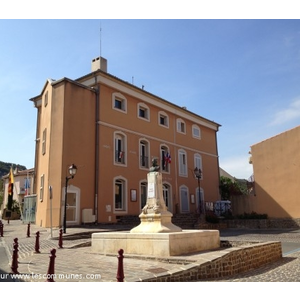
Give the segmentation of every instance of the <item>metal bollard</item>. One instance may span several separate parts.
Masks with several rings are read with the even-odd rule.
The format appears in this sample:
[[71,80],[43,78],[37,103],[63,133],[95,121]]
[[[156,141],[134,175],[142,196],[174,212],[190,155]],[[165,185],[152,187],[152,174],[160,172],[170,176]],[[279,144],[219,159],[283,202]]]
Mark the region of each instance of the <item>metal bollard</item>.
[[58,241],[59,248],[63,248],[63,238],[62,240],[63,231],[64,230],[60,229],[59,234],[59,243]]
[[30,223],[28,223],[27,230],[27,237],[30,237]]
[[0,236],[3,237],[3,230],[4,226],[1,220],[0,221]]
[[55,256],[56,250],[57,249],[53,249],[50,251],[50,255],[49,258],[50,258],[48,270],[47,275],[47,280],[45,281],[50,282],[54,282],[54,263],[56,255]]
[[14,274],[19,274],[18,269],[18,239],[16,238],[15,237],[13,246],[14,250],[13,248],[12,262],[11,269]]
[[124,280],[123,262],[124,255],[123,257],[124,250],[122,249],[121,249],[117,252],[119,253],[118,258],[118,262],[117,277],[116,277],[118,282],[123,282]]
[[40,248],[39,241],[40,232],[38,230],[36,233],[35,249],[35,253],[40,253],[39,248]]

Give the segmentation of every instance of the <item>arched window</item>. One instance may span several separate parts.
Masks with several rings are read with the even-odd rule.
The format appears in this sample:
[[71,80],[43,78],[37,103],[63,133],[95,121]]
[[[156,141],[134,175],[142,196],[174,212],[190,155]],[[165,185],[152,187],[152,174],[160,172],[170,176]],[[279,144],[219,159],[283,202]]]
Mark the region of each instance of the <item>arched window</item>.
[[170,152],[168,147],[164,145],[161,145],[160,148],[160,152],[161,170],[164,172],[170,172],[171,156]]
[[165,183],[163,185],[163,197],[166,205],[168,209],[168,211],[172,212],[172,208],[171,187],[169,184]]
[[150,111],[149,107],[145,104],[144,103],[140,103],[139,102],[137,111],[138,113],[138,118],[141,119],[148,121],[150,121]]
[[120,132],[115,132],[114,137],[114,151],[115,155],[114,158],[114,162],[115,164],[126,165],[126,154],[127,142],[126,135]]
[[149,160],[150,156],[149,151],[149,142],[147,140],[143,139],[139,141],[140,148],[139,146],[140,156],[140,167],[143,168],[149,168]]
[[165,112],[161,111],[158,114],[158,124],[163,127],[167,127],[168,129],[169,125],[169,118],[167,114]]
[[144,209],[142,208],[146,205],[147,201],[147,181],[142,181],[140,184],[140,209]]
[[185,186],[180,186],[179,191],[180,189],[180,204],[181,212],[184,213],[189,212],[189,192],[187,187]]
[[177,119],[177,132],[184,133],[185,135],[186,131],[186,126],[185,122],[181,119],[179,119],[181,118]]
[[202,171],[203,171],[202,166],[202,158],[200,154],[196,153],[195,155],[194,153],[194,163],[195,169],[196,167]]
[[179,150],[178,151],[179,167],[179,176],[184,176],[185,178],[188,174],[187,173],[188,168],[187,165],[187,155],[185,150],[181,149]]
[[114,181],[114,210],[123,211],[125,211],[127,206],[127,184],[125,179],[121,178],[115,178]]
[[116,92],[112,94],[112,108],[115,110],[125,113],[127,112],[127,101],[126,97],[121,94],[122,93]]
[[198,127],[200,126],[194,125],[192,127],[192,135],[194,138],[201,139],[201,129]]

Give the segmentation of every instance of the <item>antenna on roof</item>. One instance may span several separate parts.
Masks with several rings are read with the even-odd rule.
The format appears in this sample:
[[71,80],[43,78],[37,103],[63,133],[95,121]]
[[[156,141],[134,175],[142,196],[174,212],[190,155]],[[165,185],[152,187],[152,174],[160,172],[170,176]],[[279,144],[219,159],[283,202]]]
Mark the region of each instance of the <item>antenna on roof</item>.
[[101,55],[102,54],[101,51],[102,53],[101,45],[102,47],[101,42],[102,42],[101,35],[102,31],[101,24],[101,20],[100,22],[100,57],[103,57]]

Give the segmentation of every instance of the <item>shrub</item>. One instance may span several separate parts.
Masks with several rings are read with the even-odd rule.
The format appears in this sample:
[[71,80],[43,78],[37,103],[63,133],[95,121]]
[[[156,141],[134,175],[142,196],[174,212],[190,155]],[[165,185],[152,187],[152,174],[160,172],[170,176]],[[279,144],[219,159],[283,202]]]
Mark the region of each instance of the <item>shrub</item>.
[[268,219],[268,215],[266,214],[257,214],[256,212],[252,212],[249,214],[250,213],[246,213],[239,215],[236,216],[237,219]]
[[208,211],[206,214],[206,222],[213,223],[219,223],[219,217],[213,212],[212,211]]

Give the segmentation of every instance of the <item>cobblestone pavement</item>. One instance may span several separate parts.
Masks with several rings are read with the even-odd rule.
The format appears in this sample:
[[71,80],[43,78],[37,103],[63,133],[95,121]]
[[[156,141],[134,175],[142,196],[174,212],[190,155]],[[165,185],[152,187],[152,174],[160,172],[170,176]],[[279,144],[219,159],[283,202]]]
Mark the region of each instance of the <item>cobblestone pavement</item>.
[[[108,231],[121,230],[117,227],[101,227],[93,228],[89,227],[71,228],[67,228],[67,233],[64,237],[63,242],[63,248],[59,248],[58,244],[59,230],[57,229],[53,230],[51,235],[50,231],[32,224],[30,228],[31,232],[30,237],[27,237],[27,225],[18,220],[12,221],[8,225],[4,220],[4,237],[0,238],[0,242],[6,246],[8,257],[12,258],[13,244],[14,238],[18,237],[19,249],[18,270],[22,277],[22,281],[40,282],[45,281],[49,265],[50,250],[55,248],[55,281],[60,282],[116,282],[117,269],[118,263],[118,254],[109,256],[100,255],[92,252],[90,245],[90,233],[98,231]],[[281,260],[252,271],[214,281],[233,282],[300,282],[300,252],[297,251],[284,256]],[[300,230],[220,230],[221,240],[225,240],[239,242],[243,243],[257,241],[279,241],[291,243],[300,244]],[[124,281],[131,282],[137,281],[141,278],[150,278],[161,272],[180,270],[180,264],[176,263],[138,258],[133,256],[129,257],[125,255],[124,262]],[[197,261],[198,254],[177,257],[178,260],[182,259],[186,262],[193,263]],[[35,237],[38,230],[40,233],[40,253],[35,253]],[[10,264],[5,271],[10,273]]]

